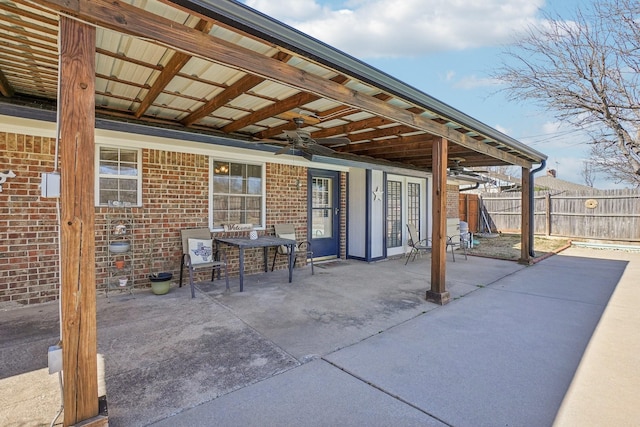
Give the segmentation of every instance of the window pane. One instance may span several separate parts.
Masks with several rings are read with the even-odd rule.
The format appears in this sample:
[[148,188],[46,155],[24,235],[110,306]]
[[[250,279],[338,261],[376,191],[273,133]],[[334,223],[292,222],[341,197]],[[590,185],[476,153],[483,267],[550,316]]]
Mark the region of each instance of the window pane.
[[225,194],[229,192],[229,178],[228,176],[224,176],[214,175],[213,180],[213,189],[214,193],[225,193]]
[[139,157],[139,150],[124,149],[109,147],[99,147],[98,153],[100,160],[98,170],[98,199],[100,205],[106,205],[110,201],[115,201],[126,202],[132,205],[138,205],[138,189],[141,176],[138,163]]
[[228,198],[229,202],[229,208],[227,209],[234,211],[239,211],[243,209],[243,202],[244,198],[242,197],[237,197],[233,196],[235,197],[230,197]]
[[226,210],[218,209],[219,210],[214,210],[214,216],[213,214],[214,222],[214,227],[222,227],[223,225],[224,224],[229,223],[228,218],[227,212]]
[[213,197],[213,205],[214,211],[219,211],[217,210],[226,211],[229,209],[228,199],[228,196],[224,195],[224,196],[217,195]]
[[325,209],[313,209],[312,230],[313,238],[332,237],[332,219],[331,210]]
[[124,150],[120,150],[120,161],[135,164],[137,164],[137,156],[138,152],[136,151],[130,150],[126,150],[122,149]]
[[230,174],[231,176],[243,178],[246,174],[246,165],[242,164],[235,163],[231,163],[230,166]]
[[247,165],[247,177],[260,178],[262,177],[261,166],[255,165]]
[[118,188],[118,179],[114,178],[100,178],[100,189],[109,190],[117,190]]
[[137,176],[137,164],[125,163],[124,163],[120,165],[120,175],[133,176]]
[[230,211],[228,214],[228,220],[227,222],[231,224],[237,224],[242,223],[241,216],[241,211]]
[[260,224],[261,218],[261,211],[247,211],[246,216],[246,223],[256,224]]
[[227,162],[221,162],[218,161],[214,162],[214,174],[217,175],[221,175],[228,176],[229,172],[229,163]]
[[118,160],[118,155],[119,149],[116,148],[102,147],[100,149],[100,159],[103,160],[108,160],[113,162],[117,162]]
[[387,183],[387,205],[386,209],[387,223],[387,248],[392,248],[402,246],[402,182],[394,181],[389,180]]
[[243,194],[243,181],[242,177],[232,176],[228,179],[230,180],[229,192],[232,194]]
[[117,175],[118,173],[118,165],[116,162],[102,161],[100,163],[99,169],[99,173],[102,174]]
[[250,177],[249,179],[248,177],[247,188],[247,193],[250,194],[261,194],[262,190],[262,178],[260,177]]
[[134,205],[137,203],[137,193],[132,191],[121,191],[119,194],[119,198],[118,200],[122,202],[126,202],[130,203]]
[[[262,175],[262,166],[220,161],[214,161],[212,177],[213,181],[213,209],[214,227],[220,227],[224,224],[249,223],[262,227],[263,182]],[[251,194],[254,197],[246,197]]]
[[261,208],[261,198],[255,197],[247,197],[245,200],[246,205],[246,209],[253,210],[260,210]]

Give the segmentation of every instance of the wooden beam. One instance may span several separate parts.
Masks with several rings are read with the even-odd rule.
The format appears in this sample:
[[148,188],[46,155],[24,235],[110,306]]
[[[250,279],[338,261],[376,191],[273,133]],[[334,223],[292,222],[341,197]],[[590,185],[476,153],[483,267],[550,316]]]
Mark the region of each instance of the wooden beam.
[[390,137],[395,136],[399,137],[403,134],[409,133],[416,132],[417,129],[402,125],[397,125],[399,126],[394,126],[357,133],[347,135],[348,138],[353,141],[358,141],[373,140],[377,138]]
[[95,52],[96,32],[95,27],[61,15],[60,20],[60,107],[61,199],[61,314],[64,388],[64,426],[70,426],[98,415],[96,311],[94,187],[95,79]]
[[[135,114],[135,118],[140,118],[148,109],[171,81],[193,56],[180,52],[175,52],[167,63],[141,103]],[[209,32],[213,26],[213,22],[207,21],[202,19],[195,25],[195,30],[205,33]]]
[[530,264],[531,262],[530,252],[532,243],[530,237],[529,228],[531,224],[533,213],[532,211],[533,207],[530,200],[530,168],[522,168],[521,195],[521,255],[518,262],[522,264]]
[[347,123],[343,125],[329,128],[314,132],[310,135],[314,138],[323,138],[355,132],[380,126],[392,124],[393,122],[388,119],[380,117],[372,117],[361,120]]
[[[202,58],[272,80],[312,94],[319,98],[326,98],[417,129],[426,131],[473,150],[522,167],[531,167],[531,162],[501,151],[487,144],[480,142],[442,124],[372,96],[368,96],[326,79],[215,37],[117,0],[41,0],[40,3],[50,8],[74,15],[79,18],[106,28],[160,43]],[[243,127],[256,122],[252,119],[238,122]],[[234,124],[231,130],[223,129],[226,133],[239,129]]]
[[447,304],[450,300],[450,295],[446,288],[446,243],[447,239],[446,230],[446,198],[448,142],[445,138],[441,138],[433,143],[433,165],[432,188],[433,199],[432,204],[432,219],[433,223],[432,242],[431,281],[431,288],[426,294],[426,300],[442,305]]
[[[254,87],[266,79],[255,75],[247,74],[215,96],[205,103],[202,107],[190,114],[182,120],[182,125],[189,126],[207,116],[214,111],[223,106],[240,95]],[[280,61],[286,61],[292,56],[279,52],[273,57]]]

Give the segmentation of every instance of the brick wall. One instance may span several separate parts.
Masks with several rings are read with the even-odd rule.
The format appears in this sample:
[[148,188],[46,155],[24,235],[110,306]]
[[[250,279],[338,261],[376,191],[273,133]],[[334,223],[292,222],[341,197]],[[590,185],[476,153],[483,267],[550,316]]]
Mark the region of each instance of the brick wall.
[[447,189],[446,214],[447,218],[459,218],[459,185],[447,185]]
[[42,172],[52,172],[54,168],[55,140],[51,138],[46,138],[5,133],[0,133],[0,171],[13,170],[17,177],[7,179],[0,193],[0,304],[18,302],[22,304],[34,304],[58,299],[58,252],[56,199],[41,198],[39,186]]
[[[41,172],[50,172],[54,169],[55,143],[54,139],[12,134],[0,133],[0,170],[12,169],[17,176],[6,181],[0,196],[0,303],[13,304],[32,304],[55,300],[58,296],[58,244],[56,200],[40,198]],[[136,287],[148,287],[149,262],[151,253],[155,271],[172,271],[176,280],[179,274],[182,248],[180,229],[208,226],[209,159],[207,155],[182,153],[145,149],[142,153],[143,207],[130,208],[135,224],[133,249],[134,283]],[[305,167],[266,163],[266,230],[258,233],[273,234],[273,223],[294,223],[298,239],[306,238],[307,220],[307,171]],[[110,260],[107,248],[107,217],[115,210],[98,206],[95,217],[96,259],[96,282],[100,295],[106,284]],[[341,222],[340,256],[344,258],[346,251],[346,173],[341,176]],[[249,274],[263,271],[263,249],[245,250],[245,271]],[[238,276],[238,256],[236,248],[226,248],[232,277]],[[215,233],[216,236],[245,236],[248,232]],[[286,268],[286,261],[282,258],[275,268]],[[274,248],[269,249],[269,260],[273,258]],[[198,279],[205,279],[207,274],[202,272]]]

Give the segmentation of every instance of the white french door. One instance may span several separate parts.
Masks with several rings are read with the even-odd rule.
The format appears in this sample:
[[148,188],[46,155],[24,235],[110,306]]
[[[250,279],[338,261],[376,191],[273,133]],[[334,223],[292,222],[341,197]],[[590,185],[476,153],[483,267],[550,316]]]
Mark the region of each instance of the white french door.
[[414,224],[423,238],[427,236],[426,223],[426,200],[427,196],[425,179],[393,175],[387,175],[386,186],[386,209],[385,213],[386,223],[386,242],[387,256],[401,255],[407,251],[407,223]]

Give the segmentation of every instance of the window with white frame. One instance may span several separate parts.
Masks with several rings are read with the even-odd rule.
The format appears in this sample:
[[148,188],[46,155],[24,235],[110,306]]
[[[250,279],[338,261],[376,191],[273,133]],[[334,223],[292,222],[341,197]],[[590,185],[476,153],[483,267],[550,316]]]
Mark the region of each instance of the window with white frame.
[[212,214],[212,229],[222,229],[224,225],[239,224],[252,224],[254,228],[264,227],[264,167],[260,164],[249,164],[229,161],[213,160],[211,170],[212,192],[211,206]]
[[132,206],[141,206],[142,202],[141,159],[141,150],[137,149],[124,148],[105,146],[97,146],[96,155],[97,165],[96,169],[98,174],[96,193],[96,203],[100,206],[107,206],[111,202],[116,201],[122,204],[128,204]]

